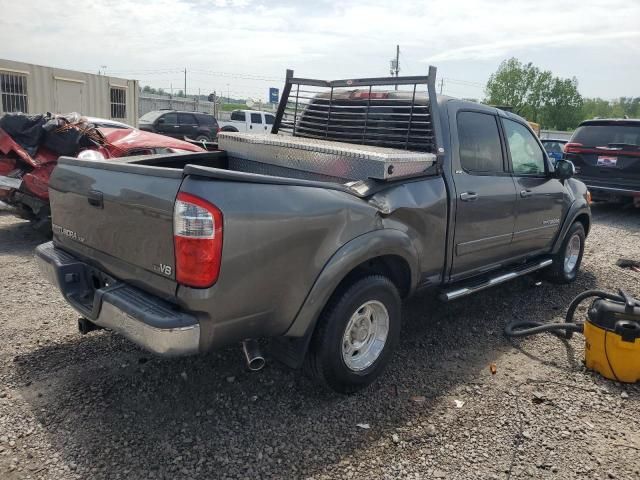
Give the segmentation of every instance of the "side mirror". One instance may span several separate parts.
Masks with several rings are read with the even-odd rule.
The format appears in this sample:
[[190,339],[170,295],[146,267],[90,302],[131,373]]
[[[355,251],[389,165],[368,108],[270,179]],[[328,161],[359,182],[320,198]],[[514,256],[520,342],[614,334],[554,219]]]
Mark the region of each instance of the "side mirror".
[[160,118],[159,120],[158,118],[157,124],[160,125],[165,124],[165,120],[164,118]]
[[564,180],[569,179],[575,175],[575,166],[571,161],[562,159],[556,161],[555,168],[555,175],[557,179]]

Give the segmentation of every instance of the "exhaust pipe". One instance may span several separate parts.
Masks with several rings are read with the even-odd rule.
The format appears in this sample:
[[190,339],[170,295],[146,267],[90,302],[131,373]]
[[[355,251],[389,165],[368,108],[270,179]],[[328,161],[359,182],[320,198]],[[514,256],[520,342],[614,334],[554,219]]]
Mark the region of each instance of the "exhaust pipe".
[[265,365],[265,360],[262,354],[257,340],[253,339],[247,339],[242,342],[242,348],[247,366],[251,371],[258,371],[262,369]]

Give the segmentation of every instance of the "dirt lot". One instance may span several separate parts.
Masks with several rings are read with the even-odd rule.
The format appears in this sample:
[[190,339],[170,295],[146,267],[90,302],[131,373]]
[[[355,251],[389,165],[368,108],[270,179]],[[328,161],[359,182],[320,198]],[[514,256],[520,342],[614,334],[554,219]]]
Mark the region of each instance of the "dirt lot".
[[[428,295],[415,297],[405,305],[403,337],[397,356],[381,380],[365,391],[348,398],[321,391],[300,375],[272,361],[261,373],[246,372],[237,346],[200,358],[161,360],[151,357],[117,336],[104,331],[81,336],[74,330],[77,316],[39,275],[32,257],[32,248],[43,240],[31,231],[29,225],[0,210],[0,475],[1,479],[276,478],[426,478],[621,478],[640,478],[640,388],[603,380],[582,368],[583,345],[579,336],[566,344],[551,336],[511,342],[501,335],[505,323],[514,317],[559,321],[573,295],[594,286],[609,290],[622,286],[640,297],[640,275],[614,266],[619,257],[640,259],[640,211],[597,205],[579,282],[570,286],[535,285],[529,278],[444,306]],[[492,362],[498,367],[495,376],[489,371]]]

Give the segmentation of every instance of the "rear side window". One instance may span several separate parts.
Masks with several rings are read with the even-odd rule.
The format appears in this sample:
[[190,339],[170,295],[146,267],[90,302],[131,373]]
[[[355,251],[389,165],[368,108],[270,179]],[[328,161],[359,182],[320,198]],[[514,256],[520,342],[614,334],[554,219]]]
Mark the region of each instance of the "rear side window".
[[178,123],[184,125],[193,125],[198,123],[195,118],[196,117],[192,114],[186,113],[179,113],[178,116]]
[[167,113],[160,118],[163,119],[165,124],[177,124],[177,114],[175,113]]
[[231,115],[231,120],[238,121],[243,121],[243,123],[246,119],[245,112],[239,111],[233,111]]
[[603,124],[601,125],[585,125],[578,128],[575,133],[571,141],[576,143],[580,143],[586,147],[610,146],[608,144],[617,144],[640,145],[640,124],[636,125],[610,124]]
[[459,152],[462,169],[471,173],[500,173],[504,171],[502,151],[497,122],[493,115],[475,112],[460,112],[457,117],[457,124],[460,148]]
[[544,153],[530,130],[523,125],[505,118],[503,121],[514,174],[519,175],[540,175],[545,173],[545,158]]
[[212,126],[216,124],[215,118],[213,116],[209,115],[197,115],[198,120],[201,125]]
[[262,117],[260,113],[251,113],[251,123],[254,124],[261,124],[262,122]]

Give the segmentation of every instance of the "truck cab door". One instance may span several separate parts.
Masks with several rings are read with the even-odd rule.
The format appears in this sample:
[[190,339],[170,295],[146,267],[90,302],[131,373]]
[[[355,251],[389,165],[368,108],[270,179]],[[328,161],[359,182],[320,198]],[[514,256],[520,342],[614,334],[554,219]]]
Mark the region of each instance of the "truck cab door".
[[497,116],[477,111],[458,111],[455,122],[451,122],[452,138],[458,138],[457,145],[452,145],[452,162],[456,209],[454,224],[454,237],[451,282],[478,274],[496,267],[512,256],[511,245],[514,228],[517,202],[515,185],[508,169]]
[[264,124],[263,119],[262,113],[257,112],[255,113],[251,113],[249,117],[250,122],[248,131],[251,133],[264,133],[263,124]]
[[516,255],[534,255],[549,250],[560,228],[560,224],[570,203],[570,199],[565,197],[569,194],[561,182],[552,176],[546,154],[531,130],[523,124],[511,119],[501,118],[507,146],[507,151],[517,194],[517,211],[513,242],[513,250]]
[[164,135],[173,137],[177,137],[179,133],[178,130],[179,126],[177,122],[177,113],[173,112],[162,115],[156,122],[155,129],[157,133]]
[[196,118],[194,114],[188,113],[184,113],[180,112],[182,113],[178,113],[178,127],[176,130],[177,137],[181,139],[188,137],[194,139],[198,136],[198,131],[199,125]]

